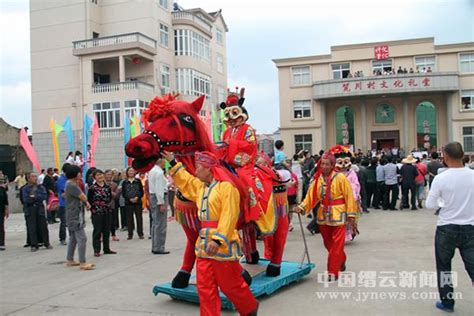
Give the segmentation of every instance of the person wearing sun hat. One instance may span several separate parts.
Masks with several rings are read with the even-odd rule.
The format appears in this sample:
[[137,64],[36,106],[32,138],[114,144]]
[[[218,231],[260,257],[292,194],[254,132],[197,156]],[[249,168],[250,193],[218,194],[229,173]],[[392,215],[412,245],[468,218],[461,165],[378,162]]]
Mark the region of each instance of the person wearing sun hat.
[[409,208],[409,200],[408,196],[410,193],[410,202],[412,210],[417,210],[416,203],[416,187],[415,178],[417,177],[418,173],[416,166],[415,167],[416,159],[412,155],[408,155],[405,159],[401,160],[403,165],[400,170],[400,174],[402,193],[402,197],[400,209],[401,211],[405,208]]
[[195,152],[195,159],[196,171],[194,176],[187,172],[182,164],[177,162],[171,153],[165,151],[163,155],[169,162],[171,166],[169,172],[175,184],[185,198],[196,203],[200,207],[197,211],[201,226],[198,239],[195,246],[197,279],[197,289],[200,300],[200,315],[220,315],[221,311],[220,289],[234,305],[241,315],[257,315],[258,304],[243,276],[239,260],[242,255],[240,238],[236,228],[240,213],[240,206],[246,203],[245,185],[222,166],[216,155],[210,152]]

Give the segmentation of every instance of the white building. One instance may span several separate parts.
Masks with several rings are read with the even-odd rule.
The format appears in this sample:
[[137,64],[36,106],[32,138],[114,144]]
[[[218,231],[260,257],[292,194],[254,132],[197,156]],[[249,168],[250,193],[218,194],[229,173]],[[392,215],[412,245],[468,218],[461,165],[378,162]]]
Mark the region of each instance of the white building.
[[[84,114],[96,115],[100,126],[100,136],[95,158],[97,166],[101,168],[122,168],[124,159],[124,141],[123,133],[124,119],[136,111],[141,111],[154,96],[174,91],[179,92],[183,98],[191,100],[199,95],[206,95],[206,107],[216,105],[225,99],[227,84],[226,33],[228,29],[220,11],[209,13],[199,8],[184,10],[172,4],[169,0],[114,1],[109,0],[30,0],[32,108],[33,140],[42,166],[52,166],[54,162],[52,140],[49,123],[51,117],[61,124],[67,116],[71,116],[75,137],[75,150],[83,150],[81,133]],[[59,136],[60,159],[64,160],[69,148],[64,133]]]

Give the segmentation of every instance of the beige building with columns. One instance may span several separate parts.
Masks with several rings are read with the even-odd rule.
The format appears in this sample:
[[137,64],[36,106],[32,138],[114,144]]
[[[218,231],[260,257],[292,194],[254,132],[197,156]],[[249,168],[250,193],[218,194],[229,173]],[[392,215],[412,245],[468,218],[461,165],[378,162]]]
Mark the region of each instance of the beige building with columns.
[[278,69],[280,108],[280,130],[286,153],[291,155],[302,149],[308,149],[314,154],[337,143],[350,146],[355,150],[360,149],[364,152],[371,149],[402,148],[407,152],[414,149],[434,151],[450,141],[458,141],[463,144],[466,152],[474,152],[474,42],[436,45],[433,38],[414,39],[349,45],[332,46],[330,54],[313,56],[275,59],[274,62]]
[[[205,104],[208,108],[225,100],[227,84],[226,33],[228,29],[221,12],[207,12],[199,8],[186,10],[175,5],[169,0],[30,0],[31,59],[33,140],[42,166],[48,167],[54,164],[51,132],[49,128],[49,121],[52,117],[60,124],[70,115],[75,133],[75,150],[83,150],[81,133],[84,115],[96,116],[100,126],[100,137],[95,159],[99,168],[122,168],[124,164],[124,122],[126,117],[143,110],[152,97],[170,92],[179,92],[183,98],[191,100],[201,95],[207,95]],[[62,132],[59,139],[61,161],[65,158],[69,148]]]

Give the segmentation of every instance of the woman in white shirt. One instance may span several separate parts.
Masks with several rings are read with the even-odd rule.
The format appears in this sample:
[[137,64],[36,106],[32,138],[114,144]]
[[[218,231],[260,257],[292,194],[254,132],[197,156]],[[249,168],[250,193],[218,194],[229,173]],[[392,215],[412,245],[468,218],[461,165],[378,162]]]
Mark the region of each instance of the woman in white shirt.
[[75,162],[75,161],[74,157],[73,152],[69,152],[66,159],[66,163],[73,165]]
[[83,161],[82,153],[80,151],[76,151],[75,156],[74,164],[82,169],[82,168],[84,164],[84,159]]

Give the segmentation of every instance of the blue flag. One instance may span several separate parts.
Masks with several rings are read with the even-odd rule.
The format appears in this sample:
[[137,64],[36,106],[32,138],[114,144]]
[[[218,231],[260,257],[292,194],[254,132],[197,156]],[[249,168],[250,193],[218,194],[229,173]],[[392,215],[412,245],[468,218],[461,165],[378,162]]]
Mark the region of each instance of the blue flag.
[[68,116],[64,122],[62,126],[67,135],[69,146],[69,150],[72,152],[74,152],[74,137],[72,128],[72,124],[70,116]]
[[[86,113],[84,118],[83,133],[83,157],[87,157],[87,146],[89,142],[89,131],[91,130],[93,123],[93,121]],[[86,175],[88,168],[87,159],[84,159],[83,170],[83,177],[85,183],[86,181]]]

